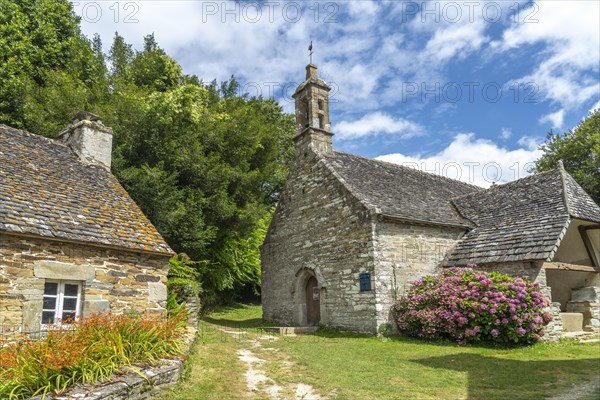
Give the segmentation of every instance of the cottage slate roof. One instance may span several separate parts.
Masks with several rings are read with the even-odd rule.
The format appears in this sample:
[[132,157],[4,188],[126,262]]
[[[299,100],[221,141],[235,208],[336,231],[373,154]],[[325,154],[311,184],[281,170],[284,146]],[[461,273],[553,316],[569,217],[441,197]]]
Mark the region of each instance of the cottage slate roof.
[[443,265],[464,265],[468,263],[492,263],[516,261],[551,260],[568,226],[571,217],[600,223],[600,209],[570,175],[560,168],[527,177],[505,184],[456,198],[453,202],[461,214],[476,225],[474,229],[470,230],[447,256]]
[[381,214],[409,221],[467,227],[471,226],[470,222],[459,214],[452,205],[450,200],[455,197],[480,190],[480,187],[396,164],[362,157],[341,152],[334,151],[332,155],[324,155],[325,162],[344,184],[350,192],[369,208],[377,209]]
[[100,166],[81,163],[79,158],[68,146],[57,141],[0,124],[0,230],[13,233],[38,235],[44,237],[102,245],[132,250],[168,254],[173,252],[156,229],[109,171]]

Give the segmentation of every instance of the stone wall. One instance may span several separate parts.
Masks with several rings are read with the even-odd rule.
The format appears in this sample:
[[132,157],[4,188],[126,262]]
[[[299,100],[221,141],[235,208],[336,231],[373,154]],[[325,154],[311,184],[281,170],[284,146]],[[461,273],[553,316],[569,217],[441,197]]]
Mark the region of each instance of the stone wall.
[[169,255],[157,255],[123,251],[71,243],[0,234],[0,325],[21,326],[25,329],[38,329],[41,323],[42,301],[45,278],[83,282],[82,311],[84,316],[90,312],[111,310],[116,313],[131,310],[142,312],[164,312],[166,305],[166,285]]
[[465,229],[438,226],[414,225],[398,222],[377,221],[375,232],[375,286],[377,301],[377,325],[389,322],[395,327],[394,321],[390,320],[390,310],[396,300],[410,289],[411,283],[422,276],[436,273],[438,266],[446,254],[464,233]]
[[271,224],[262,251],[262,298],[264,318],[288,325],[303,325],[305,321],[305,297],[303,290],[308,276],[315,275],[321,290],[321,323],[327,325],[344,329],[374,333],[377,328],[375,317],[375,291],[360,292],[359,273],[368,272],[374,277],[371,232],[371,216],[358,200],[352,197],[323,162],[316,159],[317,155],[313,152],[305,162],[298,162],[290,174],[285,190]]
[[32,398],[29,400],[42,400],[46,399],[65,400],[77,400],[81,399],[94,400],[128,400],[155,399],[158,392],[174,384],[179,382],[181,375],[183,360],[179,359],[171,360],[164,359],[159,361],[160,365],[141,369],[140,373],[134,372],[126,373],[117,377],[113,376],[111,380],[107,382],[95,384],[87,384],[72,388],[65,393],[58,395],[50,394],[43,397],[41,395]]

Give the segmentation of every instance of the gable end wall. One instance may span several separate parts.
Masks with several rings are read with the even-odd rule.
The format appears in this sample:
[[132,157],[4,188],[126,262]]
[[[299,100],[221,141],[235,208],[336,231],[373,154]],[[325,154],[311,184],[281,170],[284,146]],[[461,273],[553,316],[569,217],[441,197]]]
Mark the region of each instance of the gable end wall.
[[300,275],[306,269],[316,276],[321,292],[321,324],[354,331],[375,333],[376,328],[374,291],[360,292],[359,273],[370,272],[374,277],[370,213],[357,199],[353,197],[321,161],[315,159],[297,163],[290,175],[284,193],[274,216],[262,249],[262,290],[263,318],[291,326],[302,324],[301,315],[303,291]]

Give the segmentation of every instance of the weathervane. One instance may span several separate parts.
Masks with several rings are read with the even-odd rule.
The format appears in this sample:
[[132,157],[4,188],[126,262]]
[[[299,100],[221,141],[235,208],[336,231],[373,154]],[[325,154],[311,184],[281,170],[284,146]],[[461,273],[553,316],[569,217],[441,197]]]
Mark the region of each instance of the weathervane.
[[308,48],[309,52],[309,56],[310,64],[312,64],[312,60],[313,50],[312,39]]

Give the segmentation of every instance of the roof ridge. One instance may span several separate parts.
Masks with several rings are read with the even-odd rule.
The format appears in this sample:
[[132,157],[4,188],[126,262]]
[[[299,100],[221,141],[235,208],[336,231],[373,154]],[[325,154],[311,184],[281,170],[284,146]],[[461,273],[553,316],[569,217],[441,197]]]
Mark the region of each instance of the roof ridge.
[[5,124],[0,124],[0,132],[5,129],[9,133],[26,135],[27,136],[32,137],[36,139],[45,141],[50,144],[53,144],[68,148],[68,145],[58,140],[41,135],[30,132],[23,129],[16,128],[9,126]]
[[561,161],[558,168],[556,168],[558,171],[560,175],[563,193],[562,199],[563,199],[567,213],[570,217],[572,217],[572,213],[570,208],[568,194],[566,184],[567,186],[566,180],[566,176],[565,178],[566,171]]
[[554,169],[533,173],[529,175],[522,178],[516,179],[512,181],[503,183],[501,184],[493,185],[487,188],[480,188],[480,190],[452,198],[451,201],[453,202],[457,200],[465,198],[486,192],[490,192],[494,190],[498,190],[509,186],[515,184],[524,182],[524,181],[533,179],[534,177],[538,177],[542,175],[548,174],[552,172],[557,172],[558,168],[554,168]]
[[394,163],[389,161],[381,160],[374,158],[370,158],[354,154],[334,150],[334,154],[337,153],[353,157],[358,158],[372,162],[385,164],[393,167],[399,169],[412,171],[426,175],[434,178],[438,178],[442,180],[463,185],[469,186],[475,189],[483,189],[479,186],[475,185],[456,179],[451,178],[441,175],[402,165],[403,164]]

